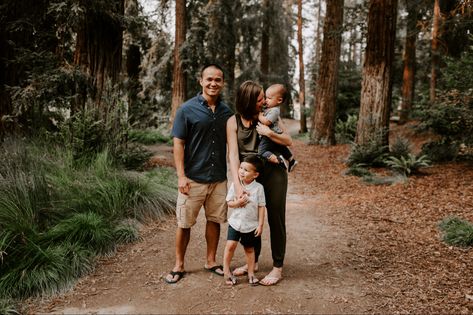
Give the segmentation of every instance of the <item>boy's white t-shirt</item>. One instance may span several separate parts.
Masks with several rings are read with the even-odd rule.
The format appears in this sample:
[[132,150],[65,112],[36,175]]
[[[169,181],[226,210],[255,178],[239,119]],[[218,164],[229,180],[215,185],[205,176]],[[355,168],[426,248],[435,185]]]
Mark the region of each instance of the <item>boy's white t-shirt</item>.
[[[264,189],[262,185],[254,180],[254,181],[247,185],[243,185],[244,190],[249,193],[249,201],[244,208],[231,208],[232,212],[228,221],[232,228],[242,233],[248,233],[254,230],[258,227],[259,223],[258,216],[258,206],[266,206],[264,191]],[[235,197],[235,193],[234,184],[232,183],[227,194],[226,200],[229,201],[233,200]]]

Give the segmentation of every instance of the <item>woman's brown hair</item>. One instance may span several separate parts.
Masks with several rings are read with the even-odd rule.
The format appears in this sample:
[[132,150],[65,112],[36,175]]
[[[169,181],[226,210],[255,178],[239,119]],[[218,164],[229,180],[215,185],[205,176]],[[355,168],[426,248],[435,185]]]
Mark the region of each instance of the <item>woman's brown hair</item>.
[[237,92],[236,97],[235,104],[237,112],[245,119],[251,121],[257,119],[258,112],[256,106],[257,101],[260,94],[263,89],[261,85],[253,81],[244,81],[240,86]]

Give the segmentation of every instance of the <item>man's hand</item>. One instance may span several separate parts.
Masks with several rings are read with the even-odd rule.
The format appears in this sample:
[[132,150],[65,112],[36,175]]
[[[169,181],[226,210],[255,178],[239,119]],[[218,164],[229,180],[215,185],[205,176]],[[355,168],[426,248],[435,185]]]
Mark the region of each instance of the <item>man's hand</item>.
[[190,190],[190,184],[189,179],[185,176],[180,176],[182,177],[178,177],[178,188],[179,192],[185,195],[188,195]]

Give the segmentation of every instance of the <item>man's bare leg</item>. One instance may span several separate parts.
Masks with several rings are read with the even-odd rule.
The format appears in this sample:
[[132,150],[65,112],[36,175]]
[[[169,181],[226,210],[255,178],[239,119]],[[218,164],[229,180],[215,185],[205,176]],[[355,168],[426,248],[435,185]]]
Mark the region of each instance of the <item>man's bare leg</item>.
[[[184,260],[186,251],[190,238],[190,234],[191,228],[180,228],[178,227],[176,231],[176,237],[175,254],[176,256],[175,265],[172,271],[177,272],[184,272]],[[176,281],[178,275],[173,276],[169,273],[165,278],[169,281]]]
[[[220,233],[220,224],[212,221],[206,221],[206,230],[205,234],[207,245],[207,252],[206,263],[204,267],[208,269],[213,267],[217,265],[216,260],[216,255],[219,241]],[[223,270],[217,269],[219,271],[215,272],[223,275]]]

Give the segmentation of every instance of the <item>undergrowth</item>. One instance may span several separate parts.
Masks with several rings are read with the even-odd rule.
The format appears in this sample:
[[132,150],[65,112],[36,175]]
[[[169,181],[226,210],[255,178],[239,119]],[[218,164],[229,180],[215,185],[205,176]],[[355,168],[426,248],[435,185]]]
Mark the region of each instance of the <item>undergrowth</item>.
[[0,201],[0,295],[4,297],[7,292],[12,298],[17,299],[46,294],[55,294],[71,286],[77,278],[92,271],[96,256],[112,254],[118,244],[136,241],[139,237],[139,223],[151,219],[156,219],[174,211],[176,196],[176,186],[170,170],[155,169],[148,173],[131,172],[117,169],[107,151],[100,152],[88,163],[77,163],[71,151],[45,145],[35,145],[16,140],[5,142],[0,152]]

